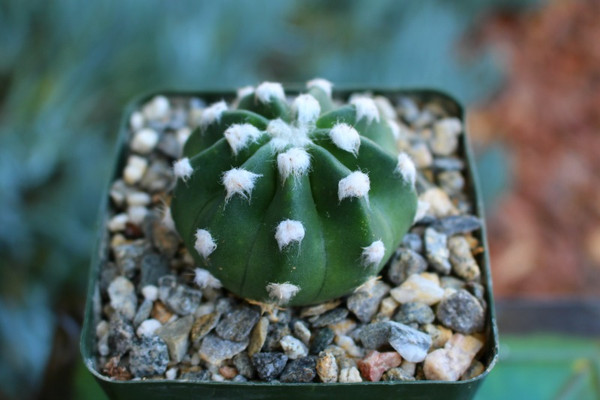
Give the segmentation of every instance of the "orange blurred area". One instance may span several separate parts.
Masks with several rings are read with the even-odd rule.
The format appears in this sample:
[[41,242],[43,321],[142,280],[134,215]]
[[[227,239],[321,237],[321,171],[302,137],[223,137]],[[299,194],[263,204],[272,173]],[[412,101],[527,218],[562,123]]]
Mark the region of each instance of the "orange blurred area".
[[508,67],[506,84],[494,98],[471,109],[469,118],[470,130],[477,144],[483,146],[493,141],[502,141],[508,148],[511,156],[513,188],[500,201],[488,220],[495,292],[496,296],[587,296],[600,294],[600,1],[554,1],[544,7],[525,14],[511,15],[495,15],[479,24],[480,45],[490,46],[506,57]]

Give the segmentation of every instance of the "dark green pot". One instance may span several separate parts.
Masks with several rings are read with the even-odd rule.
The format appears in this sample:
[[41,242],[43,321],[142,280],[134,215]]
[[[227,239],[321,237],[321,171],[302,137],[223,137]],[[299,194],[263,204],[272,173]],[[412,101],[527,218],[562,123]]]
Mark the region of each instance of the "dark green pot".
[[[142,400],[163,399],[287,399],[328,399],[362,400],[371,398],[408,400],[415,399],[457,399],[464,400],[473,398],[478,388],[495,364],[498,354],[498,334],[497,330],[485,224],[476,234],[485,251],[477,256],[482,272],[488,306],[486,318],[486,346],[481,360],[487,367],[484,373],[471,380],[454,382],[429,381],[340,383],[309,383],[297,384],[250,382],[243,383],[219,382],[191,382],[160,380],[114,381],[107,378],[96,369],[95,356],[95,327],[100,311],[100,298],[98,283],[101,265],[108,256],[108,232],[106,228],[109,206],[108,188],[116,176],[120,174],[126,158],[128,123],[130,114],[157,93],[150,93],[131,102],[126,109],[120,125],[113,173],[101,201],[98,223],[98,234],[91,263],[84,323],[81,338],[81,353],[87,367],[111,399]],[[424,100],[434,98],[440,99],[451,113],[464,121],[464,109],[455,99],[444,93],[433,90],[398,90],[357,87],[334,92],[334,96],[344,97],[353,92],[369,91],[389,97],[401,95],[410,95]],[[484,221],[484,212],[472,154],[466,134],[461,136],[460,152],[466,163],[465,177],[467,181],[466,190],[476,206],[476,215]],[[160,91],[164,95],[197,96],[210,101],[235,98],[235,91],[216,92],[196,91]]]

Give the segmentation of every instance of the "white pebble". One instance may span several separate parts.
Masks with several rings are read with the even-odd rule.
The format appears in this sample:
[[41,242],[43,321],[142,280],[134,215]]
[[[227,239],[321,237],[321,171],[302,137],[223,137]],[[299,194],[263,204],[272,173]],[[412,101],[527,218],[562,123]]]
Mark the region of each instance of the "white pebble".
[[179,129],[178,129],[175,135],[177,140],[181,147],[183,147],[191,134],[191,129],[188,127],[183,127]]
[[162,327],[161,322],[155,319],[147,319],[140,324],[136,331],[137,337],[151,336],[155,335],[157,330]]
[[335,340],[335,344],[341,348],[350,356],[356,358],[360,358],[364,356],[364,352],[354,341],[350,336],[342,335],[336,335]]
[[135,191],[137,192],[131,192],[126,195],[126,201],[129,206],[146,206],[150,204],[151,202],[151,198],[149,194],[144,192],[139,192]]
[[197,229],[195,236],[196,239],[195,244],[195,248],[198,253],[203,257],[207,259],[210,254],[217,248],[216,244],[210,233],[206,230],[202,229]]
[[137,304],[137,298],[134,285],[126,278],[122,276],[118,276],[110,283],[107,290],[112,308],[122,314],[126,319],[132,319],[135,315]]
[[133,131],[137,131],[143,128],[144,124],[144,117],[142,113],[138,111],[136,111],[131,114],[129,122],[130,126]]
[[278,244],[280,250],[281,250],[293,242],[301,242],[305,235],[305,230],[301,222],[287,219],[279,223],[276,229],[275,238]]
[[340,201],[348,197],[367,197],[368,202],[368,198],[367,196],[370,189],[370,181],[368,175],[360,171],[355,171],[350,174],[346,177],[340,180],[338,184],[338,197]]
[[104,320],[102,320],[97,324],[96,329],[96,338],[100,338],[108,334],[110,326],[108,322]]
[[130,146],[132,150],[138,153],[143,154],[149,154],[156,146],[159,140],[159,134],[154,130],[149,128],[145,128],[140,130],[135,133],[131,141]]
[[132,185],[136,184],[144,175],[147,169],[148,165],[148,161],[144,158],[138,156],[132,155],[128,159],[124,172],[123,177],[126,183]]
[[149,301],[153,302],[157,300],[158,296],[158,288],[154,285],[147,285],[143,287],[141,291],[144,298]]
[[390,291],[390,295],[399,303],[402,304],[412,302],[421,302],[430,305],[438,303],[444,297],[444,289],[440,287],[439,283],[429,279],[429,274],[414,274],[409,276],[407,280],[403,282],[400,286],[395,288]]
[[349,367],[345,368],[342,368],[339,375],[339,382],[346,383],[353,383],[362,382],[362,379],[358,370],[356,367]]
[[136,225],[140,225],[144,220],[148,213],[148,209],[146,207],[142,206],[130,206],[127,210],[127,214],[130,221]]
[[145,117],[149,120],[159,120],[164,119],[168,116],[170,109],[169,101],[166,97],[162,96],[155,96],[151,101],[144,106],[143,111]]
[[339,148],[345,151],[351,152],[356,156],[358,153],[360,145],[360,137],[358,131],[353,127],[345,123],[338,123],[333,126],[329,132],[330,138],[335,145]]
[[126,228],[126,223],[129,222],[129,216],[125,213],[121,213],[112,217],[108,222],[108,228],[110,232],[117,232],[122,231]]
[[178,373],[178,369],[176,368],[169,368],[165,373],[165,375],[166,379],[171,380],[177,379],[176,378]]
[[285,335],[280,341],[281,346],[288,358],[293,360],[304,357],[308,355],[308,349],[306,345],[301,341],[290,335]]

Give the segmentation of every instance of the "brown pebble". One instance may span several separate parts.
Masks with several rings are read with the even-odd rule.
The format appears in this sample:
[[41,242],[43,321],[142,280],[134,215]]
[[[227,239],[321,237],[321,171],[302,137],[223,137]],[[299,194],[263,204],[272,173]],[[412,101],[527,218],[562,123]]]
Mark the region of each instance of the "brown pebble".
[[127,239],[137,239],[143,237],[144,235],[142,230],[138,225],[131,222],[128,222],[125,224],[124,235]]
[[219,368],[219,372],[224,378],[228,379],[232,379],[238,375],[238,371],[235,367],[227,366],[223,366]]
[[134,376],[123,366],[119,365],[120,360],[120,356],[115,356],[110,358],[103,368],[102,371],[103,374],[112,378],[116,380],[122,381],[131,380]]
[[151,313],[151,317],[157,320],[163,324],[167,323],[171,318],[173,315],[161,301],[155,301]]

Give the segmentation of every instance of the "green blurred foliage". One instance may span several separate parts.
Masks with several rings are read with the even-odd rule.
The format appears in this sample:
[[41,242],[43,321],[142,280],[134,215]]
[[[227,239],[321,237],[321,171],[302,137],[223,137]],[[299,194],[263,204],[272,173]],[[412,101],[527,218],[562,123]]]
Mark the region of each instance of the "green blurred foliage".
[[0,356],[0,394],[22,398],[35,394],[42,378],[57,327],[56,314],[65,302],[80,312],[84,302],[87,265],[94,235],[96,211],[111,165],[111,155],[120,113],[127,101],[139,93],[159,88],[230,88],[269,79],[296,83],[319,75],[340,84],[434,87],[449,91],[467,103],[483,97],[499,86],[502,77],[492,54],[479,53],[465,61],[457,47],[478,17],[496,8],[523,6],[522,2],[493,0],[485,2],[403,1],[269,1],[265,0],[189,1],[170,2],[154,0],[86,2],[62,0],[3,0],[0,4],[0,343]]

